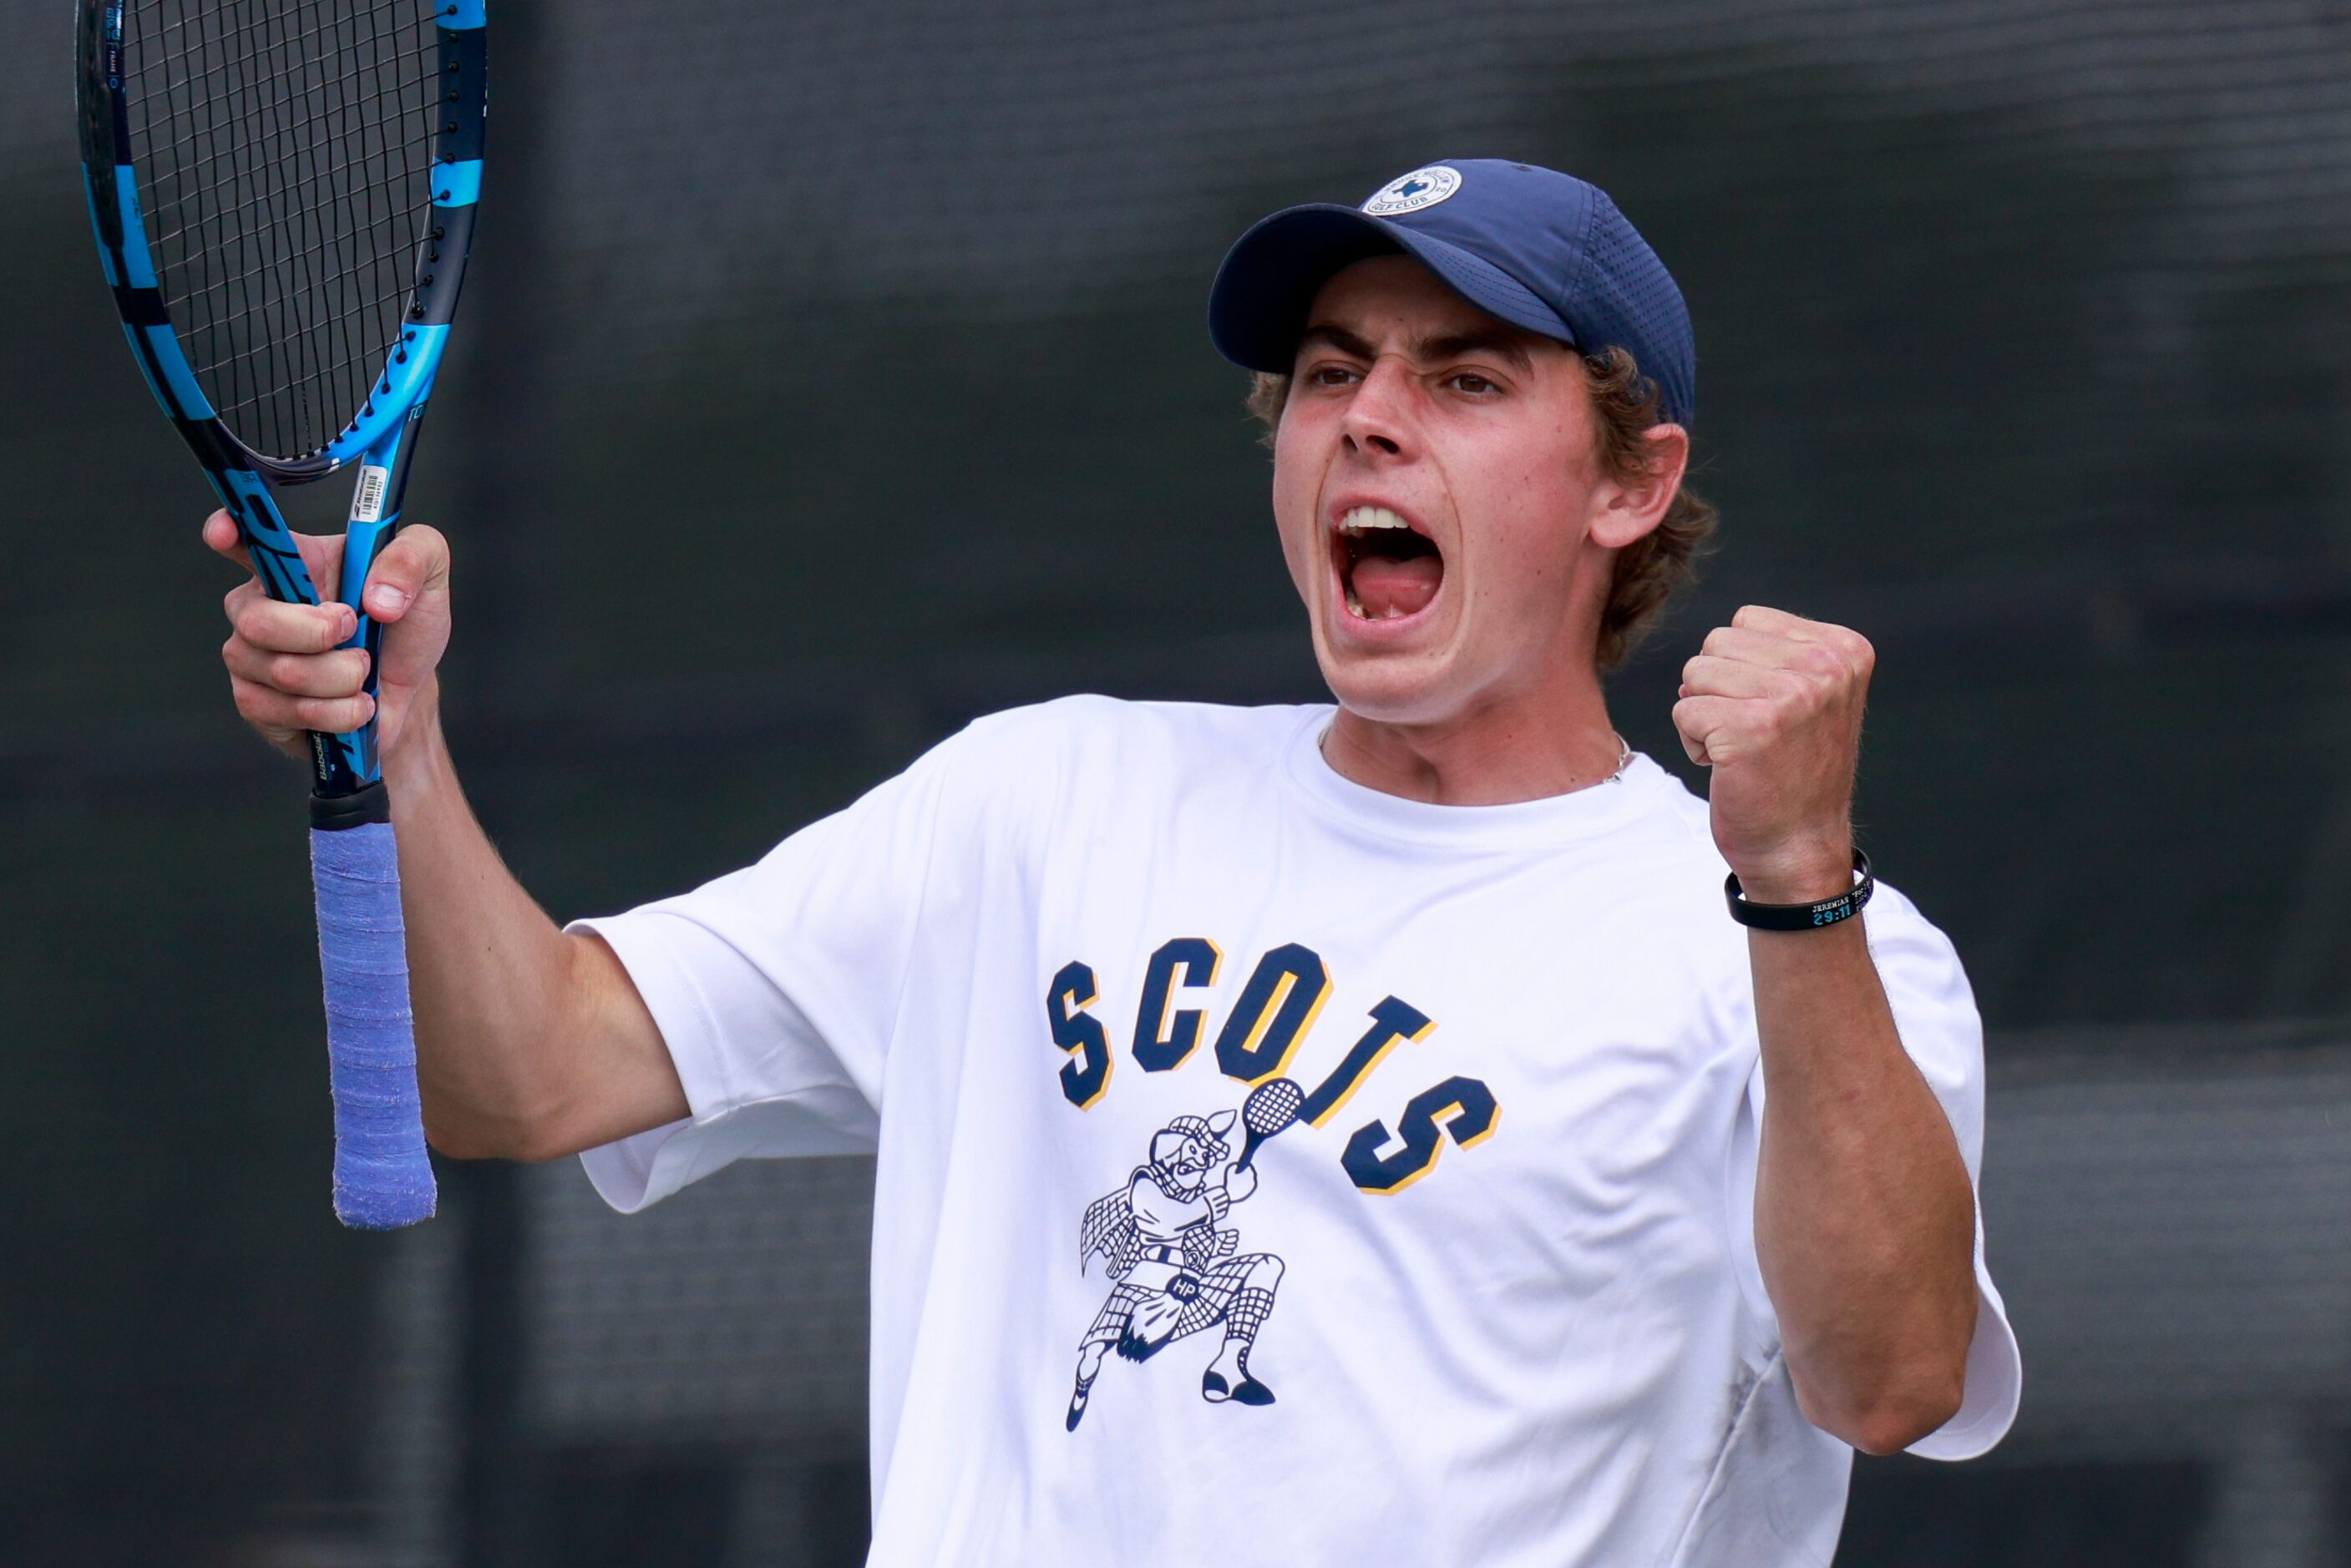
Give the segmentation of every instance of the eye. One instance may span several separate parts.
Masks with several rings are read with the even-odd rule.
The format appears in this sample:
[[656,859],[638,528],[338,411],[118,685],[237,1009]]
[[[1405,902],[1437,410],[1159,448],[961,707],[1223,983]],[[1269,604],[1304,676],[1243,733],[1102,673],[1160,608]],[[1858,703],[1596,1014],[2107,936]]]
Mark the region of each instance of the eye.
[[1325,363],[1311,368],[1306,374],[1305,379],[1311,385],[1324,387],[1341,386],[1361,378],[1353,368],[1342,364]]
[[1447,378],[1447,384],[1470,396],[1479,396],[1500,391],[1499,385],[1481,374],[1472,371],[1459,371]]

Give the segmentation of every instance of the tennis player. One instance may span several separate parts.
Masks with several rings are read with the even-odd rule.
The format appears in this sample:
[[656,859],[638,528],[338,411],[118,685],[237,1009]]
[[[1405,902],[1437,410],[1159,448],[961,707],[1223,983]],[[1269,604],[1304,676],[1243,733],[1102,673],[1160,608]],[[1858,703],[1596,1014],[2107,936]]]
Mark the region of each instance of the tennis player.
[[[403,533],[373,572],[367,604],[385,621],[381,732],[400,827],[427,1127],[447,1155],[540,1159],[578,1152],[607,1200],[633,1211],[744,1156],[877,1152],[871,1374],[875,1564],[1819,1565],[1835,1548],[1853,1449],[1957,1459],[1984,1452],[2013,1417],[2020,1361],[1983,1258],[1974,1191],[1983,1105],[1980,1021],[1953,948],[1856,854],[1848,815],[1872,649],[1855,631],[1753,606],[1709,633],[1686,665],[1674,720],[1706,799],[1617,738],[1601,683],[1685,571],[1712,514],[1682,487],[1693,414],[1693,337],[1677,286],[1605,194],[1563,173],[1468,159],[1414,170],[1356,207],[1312,204],[1273,214],[1239,239],[1214,283],[1210,330],[1271,427],[1275,525],[1335,705],[1245,709],[1078,697],[987,717],[753,866],[643,909],[558,929],[505,869],[468,811],[442,735],[435,670],[451,626],[449,551],[429,528]],[[229,595],[227,659],[240,711],[283,746],[366,716],[340,610],[272,604],[248,585]]]

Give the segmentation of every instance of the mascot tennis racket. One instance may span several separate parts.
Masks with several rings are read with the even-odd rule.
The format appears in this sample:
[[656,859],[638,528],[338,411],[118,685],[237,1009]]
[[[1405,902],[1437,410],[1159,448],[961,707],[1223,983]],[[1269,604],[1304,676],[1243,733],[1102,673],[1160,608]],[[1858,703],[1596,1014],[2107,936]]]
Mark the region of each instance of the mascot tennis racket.
[[1248,1168],[1262,1142],[1290,1127],[1298,1118],[1304,1101],[1304,1092],[1295,1081],[1283,1077],[1270,1080],[1253,1089],[1245,1101],[1240,1116],[1248,1133],[1235,1169]]

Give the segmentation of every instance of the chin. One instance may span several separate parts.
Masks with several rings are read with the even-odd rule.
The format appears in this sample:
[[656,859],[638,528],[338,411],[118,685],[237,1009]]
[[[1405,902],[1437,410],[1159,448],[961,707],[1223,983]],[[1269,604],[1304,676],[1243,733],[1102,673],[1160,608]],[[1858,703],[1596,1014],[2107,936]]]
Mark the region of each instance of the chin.
[[1340,654],[1318,638],[1317,655],[1325,681],[1339,705],[1361,718],[1391,724],[1424,724],[1444,721],[1463,705],[1445,659],[1431,656]]

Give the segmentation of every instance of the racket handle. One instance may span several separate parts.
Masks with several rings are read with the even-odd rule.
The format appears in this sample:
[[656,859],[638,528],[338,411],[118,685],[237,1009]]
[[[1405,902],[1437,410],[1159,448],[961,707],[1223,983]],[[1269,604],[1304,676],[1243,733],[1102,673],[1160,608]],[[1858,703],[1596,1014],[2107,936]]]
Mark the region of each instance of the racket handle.
[[423,1131],[395,839],[381,782],[377,780],[354,795],[312,798],[312,864],[326,1012],[336,1139],[333,1206],[340,1220],[351,1228],[385,1231],[415,1223],[434,1215],[437,1192]]

